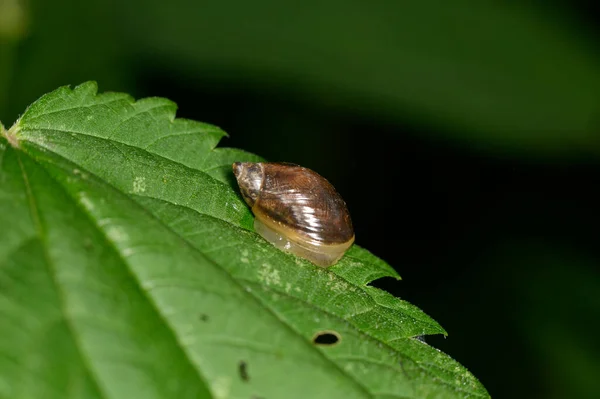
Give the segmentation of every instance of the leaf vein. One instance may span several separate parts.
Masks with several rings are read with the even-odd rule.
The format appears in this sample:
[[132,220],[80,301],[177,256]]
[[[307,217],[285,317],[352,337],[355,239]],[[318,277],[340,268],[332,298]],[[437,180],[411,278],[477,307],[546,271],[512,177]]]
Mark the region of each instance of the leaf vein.
[[46,245],[42,245],[45,262],[45,266],[49,269],[48,272],[51,277],[52,283],[56,290],[59,300],[60,312],[64,322],[72,338],[77,351],[85,368],[86,372],[90,377],[98,391],[105,393],[101,387],[99,376],[93,372],[89,359],[83,350],[82,345],[77,338],[74,327],[65,307],[65,301],[64,294],[60,285],[55,276],[56,270],[52,267],[52,263],[50,255],[47,250],[47,244],[45,237],[45,233],[44,226],[39,216],[39,210],[35,200],[28,176],[19,154],[17,158],[21,171],[32,216],[40,241]]
[[[47,111],[47,108],[49,108],[49,104],[43,111],[36,115],[30,116],[25,113],[20,119],[21,124],[23,119],[27,115],[27,121],[23,127],[27,127],[30,121],[33,121],[39,118],[58,113],[72,110],[82,108],[91,108],[98,107],[125,100],[130,97],[127,95],[122,96],[113,98],[108,98],[105,102],[101,102],[97,101],[95,103],[88,105],[80,104],[73,106],[62,108],[50,111]],[[102,98],[102,96],[97,96],[98,98]]]
[[211,133],[215,133],[221,130],[217,128],[212,129],[205,126],[201,126],[193,130],[168,134],[157,138],[141,148],[148,151],[148,148],[156,144],[161,141],[169,138],[199,134],[207,135]]
[[[417,360],[397,349],[389,345],[387,342],[375,337],[369,333],[357,327],[357,331],[369,338],[381,343],[383,345],[402,356],[411,361],[434,379],[454,390],[474,394],[470,391],[467,391],[439,378],[439,377],[435,375],[427,368],[422,365],[430,365],[430,364],[421,362]],[[239,277],[239,279],[245,281],[251,285],[265,290],[274,292],[278,294],[303,303],[322,312],[335,319],[341,322],[347,322],[339,316],[317,306],[312,303],[301,300],[285,292],[273,289],[271,287],[258,285],[257,283],[244,277]],[[267,307],[272,308],[269,304],[259,298],[258,298]],[[440,366],[436,367],[446,372],[450,372],[450,371]],[[476,394],[479,396],[486,397],[488,396]],[[404,339],[413,339],[408,337]],[[274,309],[273,313],[277,313]]]

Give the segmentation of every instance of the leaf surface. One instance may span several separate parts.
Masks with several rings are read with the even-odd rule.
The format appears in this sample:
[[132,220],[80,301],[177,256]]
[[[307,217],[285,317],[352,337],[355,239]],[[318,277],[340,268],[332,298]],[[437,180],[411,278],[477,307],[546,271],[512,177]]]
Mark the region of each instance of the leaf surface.
[[[9,130],[2,129],[0,147],[0,397],[97,398],[429,398],[489,397],[484,388],[463,366],[416,337],[446,332],[420,309],[367,284],[378,277],[400,277],[388,264],[355,245],[337,265],[325,270],[274,248],[252,230],[253,216],[237,192],[231,171],[232,161],[255,161],[261,158],[237,149],[215,147],[225,133],[212,125],[175,118],[176,104],[158,97],[136,101],[120,93],[96,94],[96,83],[88,82],[73,89],[62,87],[36,101]],[[325,333],[338,339],[334,345],[316,344],[314,338]]]

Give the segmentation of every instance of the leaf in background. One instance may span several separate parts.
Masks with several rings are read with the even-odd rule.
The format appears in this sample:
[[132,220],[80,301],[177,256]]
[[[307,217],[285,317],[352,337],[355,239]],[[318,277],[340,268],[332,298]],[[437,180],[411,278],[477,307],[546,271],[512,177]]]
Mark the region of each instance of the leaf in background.
[[[482,385],[463,366],[415,337],[446,332],[416,307],[366,284],[383,276],[400,278],[389,265],[355,245],[337,265],[325,270],[274,248],[252,231],[252,215],[236,191],[229,167],[234,160],[260,160],[257,156],[229,148],[214,148],[225,133],[213,126],[174,117],[176,104],[157,97],[134,102],[129,96],[117,93],[96,94],[96,83],[86,83],[73,89],[63,87],[37,100],[0,139],[0,397],[57,398],[74,397],[97,398],[232,398],[425,398],[489,397]],[[316,345],[312,340],[324,331],[340,338],[336,345]]]
[[277,1],[193,2],[182,0],[168,3],[155,1],[127,2],[127,9],[121,15],[125,21],[136,20],[136,24],[120,23],[140,53],[147,52],[150,60],[168,59],[171,68],[188,66],[193,72],[191,79],[237,81],[243,86],[254,80],[260,91],[265,84],[278,84],[310,98],[311,104],[335,105],[377,118],[433,126],[436,132],[490,151],[517,149],[540,155],[580,154],[582,150],[597,152],[600,106],[600,63],[591,40],[583,38],[585,29],[565,17],[568,10],[552,10],[557,4],[528,5],[512,2],[487,2],[431,0],[416,0],[389,2],[367,2],[354,0],[328,0],[309,4]]
[[0,113],[7,107],[9,98],[8,88],[12,75],[17,44],[25,35],[28,29],[29,10],[24,0],[0,0]]
[[28,27],[28,12],[27,5],[25,0],[0,0],[0,44],[9,41],[16,41],[22,39],[26,32]]
[[[22,113],[26,105],[41,92],[49,91],[67,82],[93,79],[111,87],[126,87],[130,74],[130,70],[123,62],[129,50],[124,49],[122,37],[114,28],[114,18],[121,3],[114,0],[91,1],[65,0],[58,2],[43,0],[0,0],[0,4],[5,3],[12,7],[20,7],[25,32],[21,32],[19,43],[3,43],[0,34],[0,118],[15,118]],[[0,20],[3,12],[0,8]]]

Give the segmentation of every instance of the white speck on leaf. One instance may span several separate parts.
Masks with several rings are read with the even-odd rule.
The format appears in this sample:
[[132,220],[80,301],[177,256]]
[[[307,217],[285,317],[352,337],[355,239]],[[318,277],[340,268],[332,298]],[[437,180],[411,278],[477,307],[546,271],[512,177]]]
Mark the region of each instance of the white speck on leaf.
[[145,177],[135,177],[133,181],[133,193],[142,193],[146,191],[146,186]]
[[332,281],[327,282],[326,285],[333,291],[337,293],[342,293],[348,290],[349,289],[349,285],[345,281],[339,280],[340,279],[335,280],[332,278],[329,279]]
[[82,191],[78,193],[79,198],[79,202],[89,211],[93,211],[94,209],[94,205],[90,198],[88,197],[87,193]]
[[73,168],[73,174],[77,176],[81,176],[82,179],[87,179],[88,177],[87,173],[81,172],[79,169],[75,168],[74,170]]
[[128,240],[129,238],[128,234],[124,231],[122,227],[115,225],[111,225],[113,226],[108,226],[106,229],[106,235],[114,242],[122,242]]
[[273,269],[268,263],[263,263],[262,268],[258,272],[259,278],[266,286],[273,285],[281,285],[281,280],[279,274],[279,270]]
[[248,255],[249,255],[248,251],[246,250],[242,250],[241,255],[243,256],[240,259],[241,262],[244,263],[249,263]]

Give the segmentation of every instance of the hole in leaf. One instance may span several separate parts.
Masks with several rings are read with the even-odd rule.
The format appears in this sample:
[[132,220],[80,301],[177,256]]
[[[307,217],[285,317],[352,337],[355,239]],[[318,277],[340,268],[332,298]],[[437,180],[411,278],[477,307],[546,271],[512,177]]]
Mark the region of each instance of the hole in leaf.
[[317,345],[325,345],[330,346],[336,344],[341,340],[341,336],[335,331],[321,331],[316,334],[313,338],[313,343]]
[[245,382],[249,381],[250,378],[248,374],[248,366],[246,362],[242,360],[241,360],[238,365],[238,372],[241,379]]
[[400,285],[398,280],[392,277],[382,277],[372,281],[366,285],[383,290],[396,297],[400,297]]

